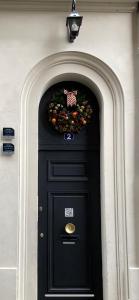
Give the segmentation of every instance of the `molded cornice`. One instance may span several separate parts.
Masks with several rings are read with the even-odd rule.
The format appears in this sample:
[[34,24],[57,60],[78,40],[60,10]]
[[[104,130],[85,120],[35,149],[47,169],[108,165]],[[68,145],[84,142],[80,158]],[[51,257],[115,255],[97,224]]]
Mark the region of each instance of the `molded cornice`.
[[[69,0],[52,0],[50,1],[44,0],[0,0],[0,10],[6,10],[13,11],[17,10],[34,11],[44,11],[63,12],[69,12],[71,8],[71,1]],[[116,1],[109,0],[108,2],[106,1],[102,1],[84,0],[81,0],[77,1],[77,6],[80,12],[114,12],[129,13],[133,12],[137,10],[137,4],[138,2],[133,0],[129,1],[125,0],[121,1]]]

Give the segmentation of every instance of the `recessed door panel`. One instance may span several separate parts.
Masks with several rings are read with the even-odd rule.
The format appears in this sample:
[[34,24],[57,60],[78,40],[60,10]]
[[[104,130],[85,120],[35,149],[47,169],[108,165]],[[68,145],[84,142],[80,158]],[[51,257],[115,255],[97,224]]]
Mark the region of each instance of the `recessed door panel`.
[[[69,288],[69,293],[71,288],[76,290],[85,289],[90,289],[90,284],[88,276],[89,274],[89,255],[88,250],[87,229],[88,225],[87,223],[88,217],[87,209],[89,208],[88,201],[88,194],[72,193],[65,194],[59,193],[56,194],[50,194],[48,203],[49,217],[49,229],[50,235],[49,246],[49,250],[51,254],[51,258],[49,268],[49,277],[51,274],[50,283],[51,281],[50,289],[62,289],[67,291]],[[67,233],[65,228],[69,224],[73,224],[75,228],[73,233]]]
[[87,167],[86,162],[82,161],[76,161],[78,160],[68,162],[66,161],[60,160],[54,161],[49,161],[48,171],[49,173],[49,181],[74,181],[76,176],[76,180],[82,181],[87,180]]

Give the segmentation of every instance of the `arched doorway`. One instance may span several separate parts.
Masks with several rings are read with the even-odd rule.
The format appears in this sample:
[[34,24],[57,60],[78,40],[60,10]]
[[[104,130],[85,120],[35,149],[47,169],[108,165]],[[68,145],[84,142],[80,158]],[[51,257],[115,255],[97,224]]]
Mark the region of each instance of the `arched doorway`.
[[124,155],[124,99],[121,85],[117,77],[111,68],[99,59],[86,53],[68,51],[49,56],[37,64],[30,73],[25,83],[22,94],[21,120],[20,173],[20,199],[19,260],[19,278],[18,291],[19,299],[24,300],[37,300],[37,249],[38,239],[37,235],[38,221],[38,108],[41,97],[48,88],[54,84],[63,80],[70,80],[72,75],[72,80],[78,81],[89,87],[95,93],[100,104],[100,115],[101,125],[100,136],[101,144],[100,151],[101,165],[100,169],[101,185],[101,196],[102,262],[103,284],[103,296],[104,300],[114,300],[127,298],[128,286],[127,261],[126,226],[126,209]]
[[[88,88],[82,84],[71,81],[65,81],[54,85],[48,89],[41,99],[39,109],[39,173],[39,205],[38,210],[39,214],[38,243],[38,300],[51,297],[66,297],[80,296],[86,299],[94,297],[99,300],[102,300],[102,277],[101,254],[100,185],[100,141],[99,108],[95,94]],[[73,94],[69,94],[72,90]]]

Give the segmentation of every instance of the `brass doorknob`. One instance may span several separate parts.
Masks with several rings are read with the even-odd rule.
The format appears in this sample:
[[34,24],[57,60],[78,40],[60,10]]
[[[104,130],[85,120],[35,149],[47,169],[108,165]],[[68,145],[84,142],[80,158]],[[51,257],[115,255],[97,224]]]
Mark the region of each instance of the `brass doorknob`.
[[67,224],[66,224],[65,228],[65,232],[69,234],[73,234],[75,231],[75,225],[73,223],[69,223]]

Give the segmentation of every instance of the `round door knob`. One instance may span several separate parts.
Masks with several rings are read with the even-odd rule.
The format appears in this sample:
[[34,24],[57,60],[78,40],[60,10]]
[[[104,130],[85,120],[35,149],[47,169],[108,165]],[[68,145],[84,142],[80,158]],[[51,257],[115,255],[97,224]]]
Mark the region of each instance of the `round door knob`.
[[69,234],[73,234],[75,231],[75,225],[73,223],[69,223],[67,224],[66,224],[65,228],[65,232]]

